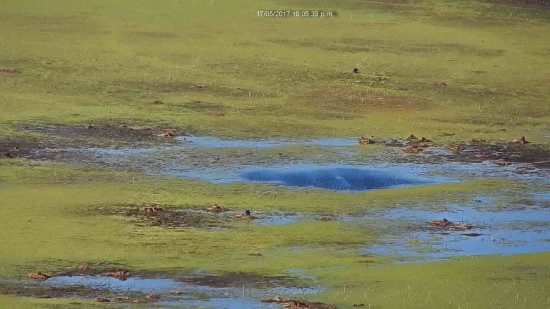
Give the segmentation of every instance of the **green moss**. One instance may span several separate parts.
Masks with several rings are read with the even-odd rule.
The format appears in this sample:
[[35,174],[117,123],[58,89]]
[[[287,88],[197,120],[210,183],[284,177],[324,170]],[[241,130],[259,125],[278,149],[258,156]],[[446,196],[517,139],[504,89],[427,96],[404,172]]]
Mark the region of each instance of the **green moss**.
[[444,306],[452,308],[515,308],[520,307],[545,308],[547,304],[546,282],[550,269],[548,261],[549,252],[536,254],[520,255],[504,257],[498,256],[466,257],[449,261],[430,263],[409,264],[378,268],[369,268],[365,265],[356,264],[340,269],[331,269],[307,272],[322,277],[324,282],[337,288],[325,294],[323,299],[328,302],[341,304],[344,308],[361,303],[372,308],[434,308]]
[[[548,101],[545,53],[549,46],[540,34],[549,31],[546,11],[466,1],[387,1],[379,2],[349,1],[329,4],[323,1],[282,1],[275,5],[270,1],[155,3],[100,2],[95,5],[57,0],[46,5],[23,2],[3,3],[0,36],[5,46],[0,53],[4,66],[21,70],[21,74],[0,74],[2,97],[0,127],[2,134],[15,134],[12,124],[61,122],[76,124],[121,122],[157,126],[192,128],[196,133],[233,136],[354,136],[365,134],[380,136],[405,136],[412,132],[427,136],[453,132],[456,139],[468,139],[481,133],[487,139],[501,139],[527,135],[534,141],[543,141],[540,133],[548,112]],[[317,7],[340,12],[337,17],[323,19],[301,18],[258,18],[256,12],[267,7],[289,9]],[[398,107],[410,101],[430,102],[432,108]],[[373,93],[381,102],[361,101],[360,93]],[[226,113],[220,117],[205,115],[210,109]],[[434,87],[434,81],[447,81],[449,87]],[[189,108],[189,102],[205,102],[201,108]],[[338,107],[334,109],[311,108],[320,104]],[[359,67],[361,74],[349,73],[354,66]],[[238,111],[238,107],[253,107],[252,111]],[[205,84],[207,89],[191,88],[196,84]],[[163,100],[165,105],[153,105],[154,100]],[[397,95],[404,102],[387,99]],[[384,76],[386,80],[376,81],[375,76]]]

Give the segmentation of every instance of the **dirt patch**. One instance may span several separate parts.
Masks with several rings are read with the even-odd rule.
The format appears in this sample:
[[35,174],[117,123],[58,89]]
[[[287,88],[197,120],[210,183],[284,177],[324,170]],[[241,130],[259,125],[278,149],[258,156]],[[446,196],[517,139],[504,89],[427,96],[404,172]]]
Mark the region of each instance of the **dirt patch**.
[[289,299],[278,296],[272,298],[265,298],[260,301],[267,303],[275,303],[280,304],[286,308],[295,309],[334,309],[335,307],[322,303],[318,302],[312,302],[297,300]]
[[[495,164],[507,166],[511,163],[529,163],[538,168],[550,168],[550,149],[542,145],[528,144],[514,144],[506,143],[490,144],[482,142],[474,142],[470,143],[460,143],[451,147],[457,150],[449,157],[453,160],[469,162],[490,161],[498,162]],[[506,161],[507,164],[498,164]]]
[[[15,158],[35,156],[34,153],[39,150],[51,149],[55,149],[60,147],[60,143],[52,141],[48,141],[42,140],[35,138],[31,138],[9,137],[0,136],[0,158]],[[43,158],[53,159],[59,154],[54,152],[44,152],[39,156]]]
[[[224,206],[217,204],[213,204],[207,207],[196,206],[191,208],[191,206],[186,207],[165,205],[145,204],[140,206],[124,204],[116,206],[102,207],[91,209],[87,215],[121,215],[135,219],[134,223],[140,226],[157,226],[171,228],[195,228],[211,230],[222,230],[231,228],[242,220],[246,222],[253,221],[260,226],[287,224],[297,222],[296,214],[280,213],[282,212],[258,211],[253,214],[248,210],[243,212],[235,210],[229,210]],[[320,217],[320,221],[337,220],[337,217]],[[311,220],[315,220],[312,216]]]
[[75,299],[74,305],[80,304],[76,301],[80,299],[93,300],[100,302],[137,303],[145,303],[158,301],[161,298],[153,294],[144,294],[140,292],[130,291],[126,291],[121,294],[105,288],[92,287],[79,284],[72,284],[61,286],[11,284],[7,285],[0,284],[0,294],[12,295],[20,297],[49,298],[68,298]]
[[379,111],[419,111],[433,108],[434,104],[424,99],[411,97],[406,97],[391,95],[384,91],[374,90],[357,90],[335,86],[314,90],[306,96],[296,99],[295,104],[310,108],[314,108],[324,110],[331,110],[350,113],[367,113],[372,110]]
[[5,284],[7,285],[0,284],[0,294],[12,295],[22,297],[49,298],[69,298],[92,299],[98,297],[102,297],[102,295],[108,295],[111,293],[107,290],[95,289],[81,285],[70,285],[59,287],[51,287],[35,285],[23,285]]
[[420,147],[413,145],[407,145],[409,146],[405,146],[402,150],[406,153],[418,153],[423,151],[424,149]]
[[131,272],[125,269],[116,267],[108,268],[95,268],[86,266],[82,265],[75,265],[71,269],[62,271],[56,274],[55,277],[64,276],[72,277],[77,276],[99,276],[110,277],[115,278],[121,280],[126,280],[132,276]]
[[146,126],[108,125],[92,125],[83,126],[55,125],[24,125],[19,127],[21,131],[51,135],[52,137],[47,139],[34,137],[12,137],[0,136],[0,158],[20,158],[18,157],[37,159],[54,159],[58,156],[63,153],[62,148],[75,148],[98,147],[121,146],[134,146],[138,144],[174,144],[178,142],[172,137],[185,135],[192,130],[188,128],[183,129],[165,128],[154,128]]
[[18,128],[25,132],[37,133],[51,135],[52,137],[47,139],[34,137],[12,137],[0,136],[0,158],[20,158],[18,157],[37,159],[54,159],[62,153],[62,148],[108,147],[111,146],[134,146],[137,144],[174,144],[178,141],[171,137],[186,135],[187,131],[183,129],[163,128],[153,128],[145,126],[107,125],[70,126],[66,125],[46,125],[42,126],[34,125],[24,125]]
[[212,103],[195,100],[195,101],[188,102],[180,104],[177,104],[177,105],[189,110],[200,111],[204,112],[214,110],[218,111],[222,111],[226,109],[224,105],[216,103]]
[[227,273],[220,275],[208,275],[200,277],[193,277],[181,279],[182,282],[197,285],[221,288],[232,287],[242,287],[243,285],[252,286],[258,288],[265,288],[282,286],[287,285],[292,281],[292,277],[282,276],[266,276],[250,273],[235,272],[233,273]]
[[403,152],[419,152],[425,150],[422,148],[431,147],[433,141],[424,137],[419,138],[412,134],[405,139],[399,138],[390,138],[380,139],[380,142],[386,146],[397,147],[403,147]]
[[[159,139],[157,135],[163,133],[166,128],[156,128],[140,125],[96,125],[92,124],[80,126],[74,126],[53,124],[40,126],[34,125],[25,125],[21,127],[23,131],[53,135],[68,138],[85,138],[117,141],[118,142],[129,142],[131,143],[147,141],[152,142],[161,140],[165,141],[165,139]],[[174,134],[170,136],[176,136],[175,132],[178,131],[178,135],[187,135],[183,130],[171,129],[174,130]],[[78,140],[73,140],[74,143],[83,142]]]
[[206,210],[181,209],[156,205],[146,205],[141,207],[135,206],[127,206],[107,209],[103,208],[99,209],[100,213],[108,215],[122,215],[134,218],[139,225],[143,224],[151,226],[157,226],[173,228],[191,228],[218,229],[226,227],[226,221],[219,217],[213,212]]
[[0,73],[4,73],[13,74],[21,73],[20,71],[16,69],[4,68],[0,68]]

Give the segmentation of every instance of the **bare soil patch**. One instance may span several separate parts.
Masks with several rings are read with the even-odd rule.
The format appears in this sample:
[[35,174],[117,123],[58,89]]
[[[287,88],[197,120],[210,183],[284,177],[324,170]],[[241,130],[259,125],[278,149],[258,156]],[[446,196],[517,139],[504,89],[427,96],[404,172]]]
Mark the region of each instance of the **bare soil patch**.
[[159,144],[173,144],[178,142],[172,137],[186,135],[186,132],[190,132],[189,128],[184,129],[164,128],[156,128],[140,125],[93,125],[95,124],[77,126],[53,124],[51,125],[23,125],[18,128],[22,131],[49,135],[52,137],[47,139],[30,136],[22,136],[14,137],[0,136],[0,158],[20,158],[43,159],[54,159],[63,152],[61,148],[74,148],[120,146],[134,146],[140,144],[152,145]]
[[144,206],[133,205],[125,206],[120,207],[106,208],[100,208],[98,212],[108,215],[122,215],[133,218],[138,225],[142,225],[157,226],[171,228],[192,228],[215,229],[226,228],[228,221],[216,215],[216,212],[210,212],[206,209],[201,209],[177,208],[172,206],[156,205],[142,205]]
[[69,298],[92,299],[96,297],[100,297],[109,293],[108,291],[95,289],[86,286],[78,285],[73,285],[58,287],[35,286],[27,285],[4,285],[0,284],[0,294],[12,295],[22,297],[49,298]]
[[[25,125],[20,128],[24,131],[39,133],[57,136],[67,138],[77,138],[77,140],[73,140],[74,143],[85,142],[78,140],[78,138],[108,140],[119,142],[133,143],[138,142],[158,142],[159,140],[166,141],[166,139],[159,139],[158,135],[163,133],[166,128],[156,128],[140,125],[98,125],[92,124],[80,126],[75,126],[54,124],[41,126],[35,125]],[[181,130],[173,129],[177,135],[187,135]],[[175,136],[176,134],[170,135]]]
[[232,273],[227,273],[220,275],[208,275],[200,277],[193,277],[181,279],[182,282],[198,285],[223,288],[226,287],[241,287],[244,285],[253,286],[259,288],[264,288],[288,285],[288,283],[292,281],[292,277],[282,276],[267,276],[250,273],[234,272]]
[[59,271],[52,275],[52,277],[67,276],[67,277],[82,276],[99,276],[110,277],[125,281],[135,275],[140,276],[144,274],[142,273],[136,274],[126,269],[119,267],[115,267],[111,266],[105,268],[105,266],[101,267],[97,267],[97,265],[88,266],[88,264],[83,264],[79,265],[75,265],[67,269]]
[[[0,158],[16,158],[33,156],[33,155],[37,150],[52,149],[57,149],[60,145],[59,143],[52,141],[41,140],[36,138],[30,138],[10,137],[0,136]],[[54,159],[57,154],[53,152],[46,152],[41,155],[42,158]]]
[[[455,152],[450,157],[455,160],[470,162],[488,161],[489,160],[498,162],[517,163],[529,163],[538,168],[550,168],[550,149],[544,145],[528,144],[520,144],[500,143],[492,144],[481,142],[474,142],[470,143],[460,143],[451,147],[457,147]],[[505,166],[509,164],[497,164]]]
[[6,68],[0,68],[0,73],[4,73],[13,74],[21,73],[20,71],[16,69]]
[[272,298],[265,298],[260,301],[267,303],[275,303],[280,304],[286,308],[295,309],[334,309],[335,307],[322,303],[318,302],[312,302],[297,300],[289,299],[278,296]]

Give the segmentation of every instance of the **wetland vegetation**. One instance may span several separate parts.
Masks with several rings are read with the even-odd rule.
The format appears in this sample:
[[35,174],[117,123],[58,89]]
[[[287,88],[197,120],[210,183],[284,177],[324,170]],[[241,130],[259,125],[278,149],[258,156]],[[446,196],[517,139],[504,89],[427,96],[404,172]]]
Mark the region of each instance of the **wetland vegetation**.
[[[550,40],[550,3],[546,1],[341,0],[86,1],[1,1],[0,7],[0,307],[15,308],[443,308],[548,308],[550,304],[550,147],[548,122],[550,110]],[[320,10],[335,13],[329,17],[258,17],[257,10]]]

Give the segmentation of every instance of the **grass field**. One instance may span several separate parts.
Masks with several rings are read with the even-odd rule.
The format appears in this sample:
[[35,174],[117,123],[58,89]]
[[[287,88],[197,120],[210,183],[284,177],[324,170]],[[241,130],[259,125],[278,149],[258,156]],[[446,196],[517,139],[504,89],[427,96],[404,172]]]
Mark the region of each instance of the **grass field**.
[[[152,2],[102,1],[92,3],[15,1],[2,3],[1,51],[2,66],[20,70],[21,74],[1,74],[1,121],[4,134],[16,134],[11,125],[18,123],[121,123],[175,126],[205,134],[232,136],[353,136],[363,134],[391,137],[418,131],[426,135],[455,132],[457,138],[470,138],[472,134],[481,134],[492,140],[525,135],[542,142],[549,112],[548,91],[550,66],[546,52],[550,47],[544,34],[549,31],[548,10],[471,1],[373,1],[342,1],[328,3],[324,1],[173,1]],[[257,11],[265,9],[315,9],[339,12],[336,18],[257,18]],[[220,117],[205,115],[205,111],[224,112]],[[448,86],[436,87],[433,82],[444,81]],[[237,107],[251,107],[254,111],[238,111]],[[201,101],[200,108],[192,108],[193,101]],[[160,106],[152,104],[156,99],[167,103]],[[353,67],[359,68],[361,74],[351,74]],[[190,88],[196,84],[206,85],[203,89]]]
[[[19,74],[0,71],[0,141],[16,139],[29,141],[77,143],[77,137],[58,136],[21,129],[27,125],[76,127],[119,125],[177,129],[177,133],[234,138],[297,138],[374,136],[378,138],[404,138],[412,134],[431,138],[437,146],[479,137],[494,142],[527,136],[529,140],[548,149],[550,108],[550,7],[547,0],[525,5],[511,1],[377,0],[281,0],[39,1],[0,1],[0,69],[19,70]],[[508,255],[467,256],[426,263],[403,263],[397,256],[372,256],[360,251],[383,237],[385,231],[345,220],[307,220],[289,224],[261,226],[232,220],[220,230],[205,228],[202,216],[191,228],[174,229],[148,223],[122,212],[156,203],[167,210],[201,210],[216,202],[232,210],[273,213],[296,212],[318,216],[359,215],[365,211],[424,205],[428,210],[449,202],[464,203],[479,196],[518,199],[531,192],[548,192],[547,182],[487,176],[460,182],[358,192],[283,187],[268,184],[235,182],[219,184],[180,177],[157,177],[119,167],[0,157],[0,308],[81,308],[126,306],[118,303],[102,304],[88,298],[59,297],[41,298],[8,280],[25,280],[29,272],[56,273],[80,264],[120,267],[142,274],[162,272],[184,275],[198,270],[213,274],[252,273],[264,276],[291,276],[299,268],[302,282],[310,276],[325,290],[302,298],[348,309],[363,304],[363,308],[549,308],[550,252]],[[283,154],[296,158],[318,157],[323,164],[333,158],[323,149],[296,146],[255,151],[258,161],[278,160]],[[335,14],[331,17],[257,17],[260,10],[321,10]],[[197,156],[247,157],[253,151],[232,149],[200,152]],[[386,149],[382,146],[367,150],[353,149],[359,161]]]

